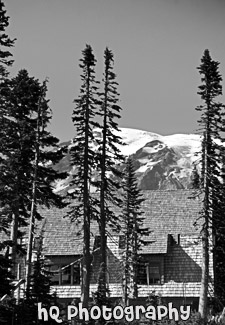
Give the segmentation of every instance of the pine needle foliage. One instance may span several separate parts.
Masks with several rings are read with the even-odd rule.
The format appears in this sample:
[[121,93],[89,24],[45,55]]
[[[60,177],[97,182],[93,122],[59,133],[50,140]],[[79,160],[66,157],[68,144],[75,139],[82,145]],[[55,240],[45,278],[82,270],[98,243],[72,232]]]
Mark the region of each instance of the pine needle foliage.
[[106,48],[104,52],[104,66],[103,91],[100,97],[101,101],[100,115],[102,116],[103,122],[101,127],[102,135],[97,141],[98,147],[98,169],[100,174],[99,181],[96,182],[96,186],[100,191],[100,215],[98,219],[99,229],[101,241],[100,245],[101,267],[100,277],[101,277],[98,288],[102,295],[106,300],[106,283],[107,261],[107,226],[111,226],[117,229],[119,228],[119,222],[113,210],[113,206],[121,206],[122,202],[121,195],[121,187],[122,171],[117,166],[125,160],[120,151],[119,146],[123,145],[119,132],[117,121],[120,117],[121,108],[118,104],[119,100],[119,94],[117,90],[118,83],[116,81],[116,76],[113,70],[114,57],[112,51]]
[[[12,242],[5,239],[3,233],[9,234],[10,223],[8,217],[8,213],[9,207],[5,206],[0,203],[0,235],[1,239],[0,244],[0,277],[1,281],[0,288],[0,297],[3,297],[5,295],[9,295],[12,289],[11,282],[13,278],[11,271],[10,272],[12,265],[9,256],[7,247],[11,246]],[[4,89],[7,89],[7,83],[9,74],[7,68],[13,64],[12,54],[9,49],[14,46],[15,40],[11,39],[6,33],[7,28],[9,25],[9,18],[7,15],[3,1],[1,0],[0,3],[0,88],[2,93]],[[11,316],[13,308],[14,303],[11,298],[7,298],[4,302],[0,302],[0,324],[7,324],[11,322]],[[4,106],[4,100],[0,93],[0,107]],[[0,124],[2,129],[2,116],[0,112]]]
[[147,244],[147,241],[144,240],[144,236],[148,236],[150,232],[148,228],[143,227],[143,222],[144,218],[142,217],[143,213],[141,206],[144,201],[144,199],[138,187],[132,160],[129,156],[126,162],[125,175],[125,182],[124,186],[125,196],[123,207],[124,223],[125,248],[124,253],[124,303],[127,304],[129,297],[136,298],[138,297],[137,280],[137,273],[138,267],[140,260],[139,253],[142,246]]
[[220,158],[221,168],[220,178],[217,181],[216,185],[214,184],[212,199],[213,201],[213,218],[212,222],[213,242],[213,261],[214,283],[215,307],[216,312],[223,310],[222,309],[225,304],[225,211],[225,176],[224,172],[225,170],[224,166],[225,160],[225,150],[222,146]]
[[192,171],[191,178],[191,188],[195,189],[199,189],[201,185],[200,176],[197,169],[196,164],[195,164]]
[[[13,242],[11,256],[13,263],[15,262],[17,247],[17,241],[19,234],[19,228],[27,225],[30,215],[32,196],[33,179],[35,164],[36,134],[37,112],[40,98],[43,94],[43,87],[38,80],[29,76],[27,70],[21,70],[16,77],[8,81],[8,87],[4,89],[1,93],[4,103],[0,109],[0,114],[2,125],[0,132],[0,186],[1,204],[4,218],[8,224],[12,222],[11,235],[11,239]],[[43,97],[42,106],[42,116],[41,135],[39,140],[40,154],[37,177],[37,182],[36,205],[43,205],[47,207],[54,205],[61,207],[65,206],[62,197],[53,192],[53,183],[58,179],[62,179],[68,176],[64,173],[57,173],[48,163],[56,164],[63,156],[63,150],[58,147],[59,140],[50,134],[47,128],[51,119],[51,111],[48,105],[48,101]],[[40,219],[41,217],[36,208],[35,218]]]
[[[13,63],[12,55],[8,48],[10,48],[14,46],[15,40],[10,39],[8,35],[6,34],[6,30],[9,25],[9,18],[6,13],[5,6],[3,1],[0,1],[0,87],[1,91],[0,102],[0,107],[4,106],[4,99],[2,95],[7,87],[8,76],[9,74],[7,70],[7,67],[11,66]],[[7,207],[0,206],[0,232],[2,231],[6,232],[8,230],[9,226],[7,216],[6,218],[7,212]],[[2,108],[1,110],[0,119],[0,123],[2,129],[2,121],[3,123],[2,116]]]
[[0,243],[0,253],[1,251],[0,258],[0,277],[1,281],[0,286],[0,298],[6,294],[10,294],[12,287],[11,283],[12,279],[12,274],[11,276],[10,269],[11,265],[10,260],[9,261],[7,254],[7,250],[6,252],[8,242],[6,241],[2,242],[4,243]]
[[118,105],[119,101],[119,94],[117,91],[118,84],[116,81],[116,76],[113,71],[114,57],[113,52],[106,47],[104,54],[104,58],[105,68],[103,82],[104,91],[101,95],[101,103],[100,114],[103,119],[101,130],[102,132],[102,137],[97,140],[98,146],[98,153],[99,167],[101,179],[99,184],[100,190],[101,209],[100,211],[101,217],[106,216],[106,223],[107,223],[118,228],[118,223],[116,223],[115,216],[110,210],[109,206],[112,205],[120,206],[122,202],[121,196],[118,192],[121,188],[121,180],[123,176],[123,171],[117,167],[124,162],[124,157],[120,151],[119,147],[123,145],[122,139],[119,134],[118,121],[121,117],[121,112],[122,108]]
[[71,183],[71,185],[74,189],[72,195],[69,196],[73,199],[69,215],[71,220],[81,222],[83,219],[83,231],[84,241],[83,256],[82,279],[82,299],[83,305],[87,307],[89,297],[90,275],[91,260],[90,253],[90,223],[96,211],[96,204],[95,199],[91,197],[90,190],[94,170],[96,165],[96,154],[94,150],[94,139],[93,128],[99,126],[95,119],[99,103],[98,94],[98,83],[95,79],[95,70],[96,60],[94,56],[93,51],[90,45],[86,45],[85,49],[82,52],[83,57],[80,61],[80,68],[82,69],[80,94],[78,98],[74,100],[76,106],[73,111],[72,119],[76,130],[76,135],[70,150],[71,156],[71,163],[75,169]]
[[42,252],[43,236],[42,231],[38,241],[36,255],[36,259],[33,264],[32,273],[30,276],[31,287],[30,290],[29,297],[25,297],[25,299],[21,299],[19,304],[16,310],[16,320],[19,325],[21,321],[24,325],[37,324],[42,324],[51,325],[58,323],[50,318],[49,318],[47,322],[43,320],[38,320],[38,312],[37,305],[40,301],[44,307],[48,310],[52,305],[57,305],[56,300],[55,294],[50,292],[51,280],[51,273],[47,269],[47,262],[44,257]]
[[7,251],[7,246],[12,244],[11,243],[10,241],[5,240],[1,243],[0,244],[0,280],[1,278],[0,285],[0,299],[3,298],[0,302],[0,324],[9,324],[11,320],[11,315],[13,314],[14,304],[14,300],[10,297],[11,291],[13,287],[12,284],[12,280],[13,278],[10,270],[11,268],[11,262],[8,256]]
[[[198,93],[204,103],[195,109],[201,112],[201,116],[198,122],[203,134],[201,163],[202,167],[201,176],[201,187],[204,195],[203,202],[203,208],[201,212],[203,219],[203,224],[201,232],[202,236],[203,253],[202,258],[202,276],[200,297],[199,304],[199,311],[203,319],[205,319],[207,314],[207,304],[209,273],[209,261],[210,237],[212,236],[216,239],[216,233],[220,230],[219,220],[221,217],[221,205],[222,201],[221,194],[221,184],[220,180],[221,168],[221,143],[220,145],[222,131],[224,131],[223,122],[224,124],[224,105],[217,100],[218,96],[222,95],[222,78],[218,70],[219,62],[212,60],[209,50],[205,50],[202,58],[201,59],[201,64],[198,68],[201,78],[202,83],[199,87]],[[216,257],[215,253],[217,244],[214,247],[214,271],[215,273]],[[218,274],[214,273],[215,283],[216,283]]]
[[15,42],[15,39],[10,39],[8,35],[5,32],[7,28],[9,25],[9,18],[6,13],[6,11],[4,8],[5,6],[2,0],[0,2],[0,82],[2,82],[8,75],[7,67],[11,66],[13,63],[12,54],[9,50],[9,48],[13,47]]

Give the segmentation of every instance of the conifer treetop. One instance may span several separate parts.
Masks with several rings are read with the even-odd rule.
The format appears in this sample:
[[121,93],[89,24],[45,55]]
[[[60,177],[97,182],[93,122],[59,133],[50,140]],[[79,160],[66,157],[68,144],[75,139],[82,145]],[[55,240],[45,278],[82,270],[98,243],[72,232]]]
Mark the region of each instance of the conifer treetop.
[[11,59],[12,55],[10,51],[6,49],[9,48],[13,47],[16,39],[10,39],[8,35],[4,33],[6,29],[9,25],[9,18],[6,14],[6,10],[4,8],[5,6],[2,0],[0,2],[0,75],[4,77],[5,77],[9,74],[6,70],[6,66],[10,66],[13,64],[14,60]]
[[200,74],[204,76],[200,79],[203,83],[199,88],[200,91],[197,93],[202,96],[200,97],[204,100],[205,99],[211,100],[217,96],[222,95],[222,85],[220,84],[222,80],[222,77],[219,72],[218,69],[220,63],[211,59],[210,53],[208,49],[207,48],[204,52],[203,56],[201,59],[201,65],[196,69],[198,69]]

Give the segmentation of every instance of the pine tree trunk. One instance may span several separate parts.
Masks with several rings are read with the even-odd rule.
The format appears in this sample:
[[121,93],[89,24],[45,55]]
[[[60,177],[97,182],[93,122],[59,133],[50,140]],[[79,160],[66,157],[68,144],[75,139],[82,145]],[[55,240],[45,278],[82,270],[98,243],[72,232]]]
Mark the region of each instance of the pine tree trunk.
[[88,69],[88,75],[87,80],[86,91],[87,97],[85,115],[85,137],[84,160],[84,188],[83,193],[84,215],[84,238],[83,259],[82,282],[82,291],[81,300],[84,307],[88,307],[89,296],[90,280],[91,265],[90,254],[90,213],[89,190],[88,186],[89,180],[89,160],[88,156],[89,138],[89,99],[90,93],[89,95],[90,87],[90,72]]
[[[219,290],[219,286],[218,279],[219,275],[217,271],[218,260],[217,259],[217,248],[220,246],[218,242],[217,243],[218,235],[218,229],[220,229],[220,225],[218,224],[217,215],[218,212],[213,211],[212,222],[212,243],[213,265],[213,269],[214,287],[214,295],[215,297],[219,297],[220,296],[218,290]],[[213,206],[216,206],[217,204],[216,199],[214,196],[214,192],[213,195]]]
[[204,215],[204,222],[203,227],[201,232],[202,238],[202,273],[200,293],[199,302],[199,313],[205,322],[207,318],[207,310],[208,288],[209,264],[209,218],[210,214],[209,207],[210,201],[209,182],[210,184],[209,175],[210,166],[209,157],[211,146],[210,130],[209,126],[211,122],[207,121],[207,128],[204,137],[205,144],[203,153],[204,161],[204,176],[203,174],[204,183],[203,185],[205,194],[204,201],[203,211]]
[[126,215],[127,213],[126,219],[127,217],[126,224],[126,242],[125,260],[124,281],[124,303],[126,307],[128,304],[128,293],[130,282],[131,284],[130,277],[131,277],[130,270],[130,259],[132,247],[132,237],[131,239],[132,229],[133,225],[131,224],[129,208],[129,194],[128,192],[127,203],[127,208]]
[[207,317],[207,304],[208,290],[209,262],[209,239],[208,224],[207,222],[202,230],[202,272],[201,285],[199,303],[199,312],[201,316],[205,321]]
[[84,243],[83,254],[82,273],[82,285],[81,300],[83,307],[88,307],[89,296],[90,278],[91,267],[90,254],[90,223],[89,218],[86,210],[84,220]]
[[11,228],[10,239],[12,242],[12,247],[10,248],[10,252],[12,264],[11,271],[12,269],[12,275],[16,277],[15,278],[17,277],[17,268],[16,264],[17,254],[18,234],[19,220],[20,213],[19,215],[19,194],[18,194],[20,175],[20,170],[17,176],[17,179],[15,180],[16,184],[15,195],[15,201],[12,208],[12,219]]
[[35,218],[36,202],[36,190],[35,188],[36,186],[34,181],[32,195],[33,196],[32,201],[30,217],[29,231],[28,244],[27,250],[26,265],[26,287],[25,291],[26,291],[27,298],[29,298],[30,286],[31,267],[32,258],[33,242],[34,223]]
[[[223,200],[221,197],[221,182],[220,159],[218,153],[219,146],[216,140],[222,140],[221,136],[224,130],[224,122],[223,113],[224,105],[221,103],[216,101],[216,97],[222,95],[222,86],[221,84],[222,78],[218,70],[219,62],[212,60],[208,49],[206,49],[201,60],[201,65],[197,68],[200,72],[202,84],[198,88],[198,93],[203,101],[203,103],[199,106],[196,109],[202,112],[201,118],[198,122],[203,129],[202,154],[201,160],[202,166],[202,173],[201,178],[204,197],[202,216],[204,218],[204,222],[201,233],[202,237],[202,248],[203,252],[202,257],[202,275],[200,296],[199,303],[199,311],[204,321],[206,322],[207,316],[207,303],[209,275],[209,240],[221,227],[221,220],[223,213]],[[218,261],[215,260],[215,249],[214,251],[214,270]],[[220,224],[218,224],[217,217],[220,219]]]
[[[128,236],[127,234],[126,245],[126,249],[125,260],[125,264],[124,281],[124,303],[126,307],[128,304],[128,293],[129,277],[129,241]],[[128,233],[128,230],[127,231]]]
[[133,298],[136,299],[138,298],[138,294],[137,279],[137,265],[138,261],[137,246],[137,222],[136,215],[134,215],[134,232],[133,237],[134,237],[133,254],[133,288]]
[[101,290],[101,295],[104,300],[106,299],[106,282],[107,262],[107,253],[106,246],[107,246],[106,239],[106,227],[105,212],[104,195],[104,191],[101,191],[101,204],[100,202],[101,210],[100,231],[101,243],[100,252],[101,256],[100,265],[100,272],[99,277],[100,277],[99,281],[101,288],[97,288]]
[[12,242],[12,246],[10,249],[10,253],[12,264],[11,271],[12,269],[12,275],[16,277],[17,273],[16,261],[17,251],[17,246],[18,230],[19,218],[19,214],[18,212],[14,212],[12,216],[11,230],[10,239]]
[[35,222],[36,202],[36,187],[38,168],[39,161],[40,133],[40,129],[41,107],[41,98],[39,99],[38,108],[37,124],[36,137],[36,147],[35,156],[34,173],[33,177],[32,194],[32,198],[30,215],[29,232],[26,263],[26,293],[28,299],[29,297],[30,286],[31,268],[32,258],[33,242],[33,238]]
[[[101,178],[100,201],[100,229],[101,245],[100,247],[101,259],[100,263],[101,267],[100,281],[101,287],[101,294],[104,301],[106,298],[106,283],[107,261],[107,250],[106,225],[105,202],[105,183],[106,183],[105,179],[106,175],[105,174],[106,168],[105,163],[106,165],[106,143],[107,139],[106,135],[107,111],[107,88],[106,86],[105,93],[104,112],[103,127],[102,144],[103,142],[102,149],[101,174]],[[108,79],[108,75],[106,70],[106,80]]]

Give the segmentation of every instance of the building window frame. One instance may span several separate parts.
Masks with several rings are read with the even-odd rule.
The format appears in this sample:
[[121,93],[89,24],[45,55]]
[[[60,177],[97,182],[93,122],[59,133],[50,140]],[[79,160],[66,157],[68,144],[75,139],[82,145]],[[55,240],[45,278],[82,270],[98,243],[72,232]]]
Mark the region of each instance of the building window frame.
[[64,270],[65,264],[52,264],[49,269],[50,273],[52,270],[52,278],[55,278],[53,283],[50,285],[55,286],[63,286],[80,285],[81,281],[81,277],[80,274],[81,270],[79,261],[77,264],[76,262],[71,265],[67,266]]
[[151,261],[143,260],[145,261],[141,261],[138,267],[138,271],[137,284],[142,285],[161,285],[163,284],[162,277],[162,265],[161,261]]

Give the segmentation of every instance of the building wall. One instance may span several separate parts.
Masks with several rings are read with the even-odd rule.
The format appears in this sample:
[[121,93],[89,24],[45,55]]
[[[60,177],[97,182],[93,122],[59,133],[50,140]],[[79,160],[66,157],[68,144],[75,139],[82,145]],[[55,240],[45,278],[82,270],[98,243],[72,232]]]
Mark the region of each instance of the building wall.
[[[200,238],[196,235],[181,235],[175,241],[168,240],[168,249],[166,254],[145,254],[145,259],[149,261],[149,265],[154,265],[158,263],[160,266],[161,279],[160,284],[151,284],[147,283],[138,285],[139,299],[148,297],[153,291],[166,300],[170,299],[183,303],[188,301],[196,304],[200,292],[201,272],[201,261],[202,247]],[[114,244],[110,243],[108,251],[108,280],[111,297],[122,297],[122,251],[118,249],[118,241],[114,240]],[[79,298],[81,293],[79,284],[76,286],[53,286],[60,298]],[[97,290],[97,284],[100,262],[100,252],[98,249],[94,254],[92,265],[91,288],[90,293]],[[212,271],[212,259],[210,259],[210,267]]]
[[180,243],[175,242],[168,246],[168,250],[165,256],[165,282],[176,281],[174,282],[182,283],[195,282],[197,283],[201,281],[201,256],[202,252],[201,243],[200,239],[196,236],[180,236]]

